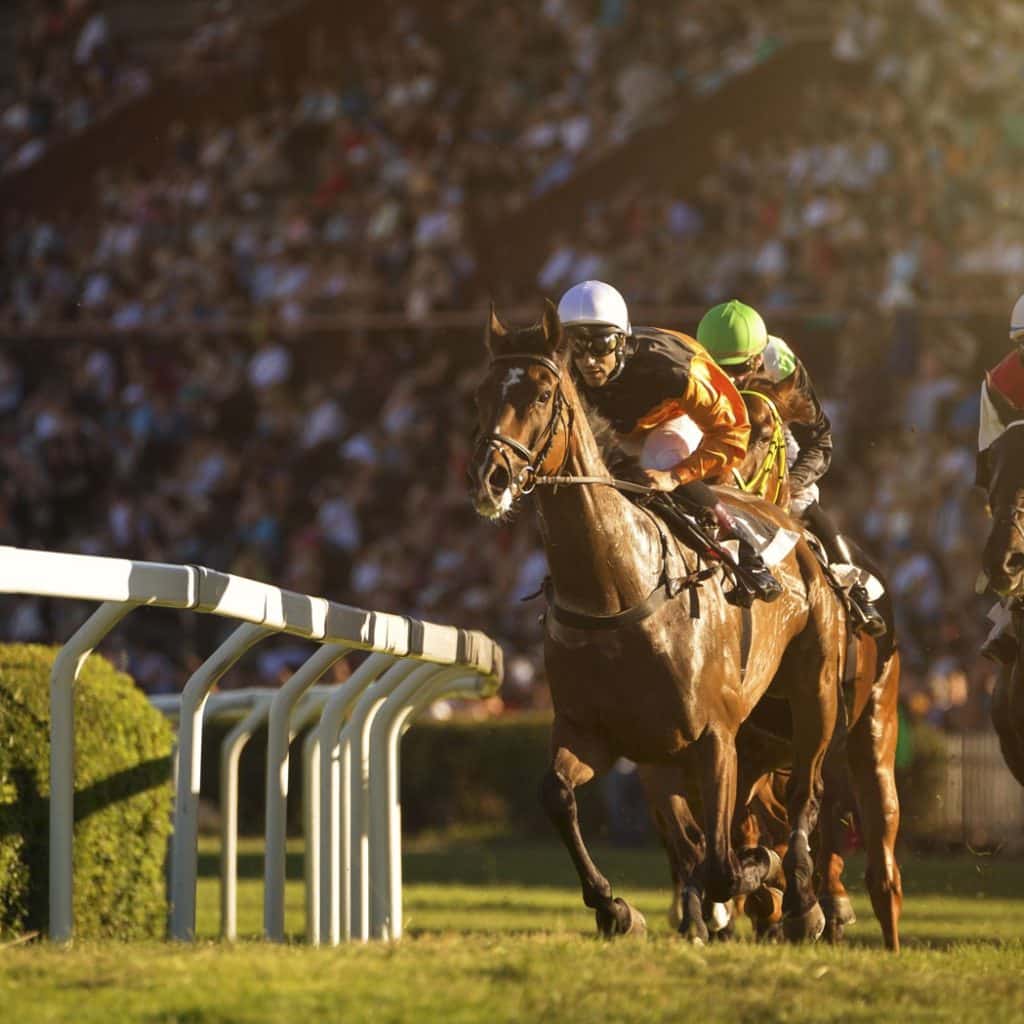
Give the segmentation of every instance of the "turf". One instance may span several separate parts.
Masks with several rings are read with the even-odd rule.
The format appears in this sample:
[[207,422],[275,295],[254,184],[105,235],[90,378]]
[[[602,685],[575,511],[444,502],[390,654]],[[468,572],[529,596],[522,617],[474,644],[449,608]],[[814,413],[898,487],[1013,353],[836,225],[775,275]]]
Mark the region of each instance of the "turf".
[[[77,945],[67,950],[36,942],[0,950],[0,1002],[4,1019],[15,1021],[313,1021],[527,1021],[653,1021],[695,1018],[705,1021],[1024,1021],[1024,926],[1019,915],[1024,895],[1024,864],[990,856],[905,860],[904,952],[897,959],[884,953],[861,886],[851,889],[859,919],[844,947],[755,947],[744,923],[740,943],[693,950],[671,935],[666,920],[666,868],[658,851],[597,849],[597,858],[619,892],[647,913],[651,935],[645,942],[597,942],[564,853],[554,846],[465,841],[419,843],[405,855],[407,939],[399,944],[312,950],[298,943],[273,948],[247,939],[230,947],[213,941],[219,924],[214,852],[209,847],[201,861],[199,930],[204,939],[193,948],[167,944]],[[244,849],[238,925],[243,935],[257,936],[262,913],[259,848]],[[301,885],[288,887],[288,925],[297,939],[303,928]],[[292,850],[289,872],[299,873],[298,850]],[[857,879],[862,867],[853,859],[847,877]]]

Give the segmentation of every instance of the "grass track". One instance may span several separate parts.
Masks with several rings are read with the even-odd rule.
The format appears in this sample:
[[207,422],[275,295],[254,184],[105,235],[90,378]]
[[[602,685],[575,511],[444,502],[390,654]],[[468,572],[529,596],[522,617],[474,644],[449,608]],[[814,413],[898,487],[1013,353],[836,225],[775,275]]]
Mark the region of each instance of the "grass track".
[[[898,959],[885,955],[863,890],[851,887],[859,920],[844,948],[759,948],[748,942],[694,951],[673,938],[665,921],[666,869],[658,851],[597,849],[598,859],[617,888],[647,914],[652,936],[645,942],[598,943],[563,851],[551,845],[465,842],[417,844],[406,856],[406,919],[410,937],[400,945],[311,950],[297,944],[277,948],[246,940],[230,948],[207,940],[190,949],[164,944],[81,944],[64,951],[42,943],[0,950],[0,1018],[14,1022],[57,1021],[235,1022],[422,1021],[680,1021],[1024,1021],[1024,863],[987,857],[908,861],[905,866],[904,952]],[[250,844],[242,855],[239,918],[241,933],[256,936],[262,914],[259,848]],[[199,931],[209,939],[218,931],[218,896],[212,847],[201,861]],[[288,925],[297,935],[302,929],[302,888],[294,882],[288,892]],[[853,860],[846,877],[858,879],[862,866]],[[299,871],[296,849],[288,867]]]

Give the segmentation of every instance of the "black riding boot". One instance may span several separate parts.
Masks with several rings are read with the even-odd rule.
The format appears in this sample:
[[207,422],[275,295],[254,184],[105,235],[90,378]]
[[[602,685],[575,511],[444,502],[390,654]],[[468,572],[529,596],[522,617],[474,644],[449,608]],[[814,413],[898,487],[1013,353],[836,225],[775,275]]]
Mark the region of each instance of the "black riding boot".
[[739,582],[749,590],[751,598],[758,598],[770,604],[782,595],[784,589],[769,569],[756,549],[757,539],[744,521],[730,515],[725,506],[718,502],[714,510],[719,523],[727,533],[739,541],[739,551],[737,564],[739,583],[728,596],[730,603],[749,606],[750,601],[745,601]]
[[[828,562],[832,565],[839,563],[854,565],[854,556],[844,537],[839,532],[834,523],[817,502],[812,502],[801,514],[802,519],[823,544]],[[888,628],[884,618],[869,597],[864,585],[856,584],[848,591],[852,612],[852,625],[855,631],[875,637],[883,635]]]
[[699,521],[715,522],[726,536],[739,540],[739,553],[736,567],[737,583],[727,596],[728,602],[747,607],[757,598],[769,603],[777,599],[783,592],[783,588],[768,568],[756,550],[758,539],[743,522],[733,517],[719,499],[717,494],[703,481],[693,481],[678,487],[672,496],[689,508]]
[[848,592],[855,616],[859,621],[854,623],[855,630],[877,637],[884,635],[888,629],[883,616],[878,609],[870,599],[865,586],[856,583]]

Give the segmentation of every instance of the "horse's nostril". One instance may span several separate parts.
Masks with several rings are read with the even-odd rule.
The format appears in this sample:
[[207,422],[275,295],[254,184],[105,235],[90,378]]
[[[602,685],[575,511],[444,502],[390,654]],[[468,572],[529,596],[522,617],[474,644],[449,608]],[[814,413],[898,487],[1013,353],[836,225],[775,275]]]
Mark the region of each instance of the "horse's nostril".
[[1024,572],[1024,552],[1012,552],[1006,557],[1005,564],[1007,571],[1014,574]]
[[509,485],[510,480],[508,472],[503,466],[495,465],[492,469],[488,478],[488,482],[492,488],[498,491],[504,491]]

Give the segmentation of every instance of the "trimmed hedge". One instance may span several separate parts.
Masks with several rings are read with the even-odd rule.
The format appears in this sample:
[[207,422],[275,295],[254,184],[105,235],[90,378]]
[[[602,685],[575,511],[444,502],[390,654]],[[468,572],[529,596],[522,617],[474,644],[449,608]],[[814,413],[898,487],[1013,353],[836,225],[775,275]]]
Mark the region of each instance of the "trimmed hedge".
[[[418,723],[402,741],[401,782],[403,829],[410,833],[466,826],[482,826],[524,837],[553,838],[554,832],[539,804],[538,784],[549,763],[550,717],[544,714],[518,714],[484,721],[460,720]],[[944,781],[946,757],[943,737],[927,724],[904,721],[906,762],[897,775],[902,807],[901,837],[910,843],[930,837],[934,829],[932,809]],[[264,820],[265,729],[251,739],[241,759],[239,821],[246,834],[262,835]],[[605,782],[600,781],[577,790],[581,823],[588,838],[610,834]],[[213,722],[204,731],[202,790],[203,798],[219,805],[218,764],[220,742],[231,726]],[[290,834],[300,835],[301,738],[291,747],[288,819]]]
[[[171,825],[170,753],[174,736],[163,715],[153,709],[129,676],[115,670],[107,660],[95,654],[86,661],[74,690],[75,730],[74,923],[77,937],[131,939],[164,935],[166,927],[165,857]],[[32,930],[46,931],[48,923],[49,674],[58,649],[36,645],[0,645],[0,934],[17,934]]]

